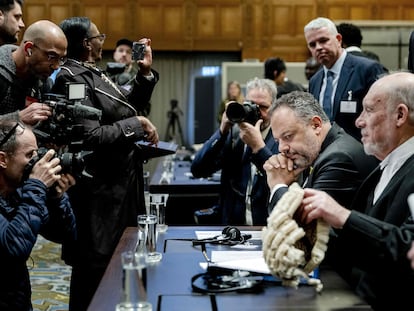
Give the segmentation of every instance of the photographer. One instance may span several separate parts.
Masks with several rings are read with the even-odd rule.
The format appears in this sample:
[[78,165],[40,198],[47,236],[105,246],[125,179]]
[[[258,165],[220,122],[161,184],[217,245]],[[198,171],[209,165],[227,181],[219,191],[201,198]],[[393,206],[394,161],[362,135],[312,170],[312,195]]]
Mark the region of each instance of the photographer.
[[[278,152],[278,145],[274,140],[270,128],[270,121],[267,112],[276,100],[277,91],[274,82],[267,79],[260,79],[256,78],[247,82],[246,91],[246,100],[251,101],[246,108],[249,112],[247,118],[252,124],[248,122],[240,122],[236,124],[229,120],[228,103],[226,110],[223,114],[220,127],[210,138],[197,153],[192,163],[191,170],[194,177],[208,177],[221,169],[221,187],[218,211],[221,216],[221,224],[226,225],[243,225],[247,224],[260,225],[265,225],[268,216],[267,207],[269,196],[269,191],[266,181],[266,175],[263,169],[264,162],[273,154]],[[253,121],[252,115],[256,117]]]
[[76,236],[75,220],[66,191],[75,181],[71,175],[59,173],[61,169],[58,159],[53,157],[55,151],[49,150],[45,156],[28,167],[29,162],[36,154],[37,146],[36,139],[30,127],[15,122],[1,117],[0,122],[0,263],[1,270],[0,295],[0,311],[27,311],[32,310],[31,301],[30,279],[26,263],[39,234],[56,243],[65,243],[74,240]]
[[40,102],[40,92],[42,84],[64,61],[66,55],[67,41],[65,36],[61,29],[55,24],[46,20],[40,20],[30,25],[26,30],[19,46],[3,44],[0,48],[0,114],[4,115],[27,124],[34,125],[41,121],[47,120],[51,113],[50,108]]
[[68,40],[68,59],[57,75],[51,92],[64,95],[67,81],[86,84],[86,98],[83,104],[102,110],[101,120],[80,120],[85,129],[82,149],[94,151],[86,160],[86,170],[91,177],[83,176],[77,180],[77,185],[70,190],[71,202],[77,219],[78,241],[70,249],[64,246],[64,261],[72,266],[69,309],[75,311],[86,310],[104,273],[119,240],[126,227],[137,225],[137,214],[145,212],[143,181],[143,163],[145,156],[134,143],[142,138],[153,144],[157,144],[159,139],[157,129],[147,117],[138,116],[137,111],[149,103],[154,87],[158,80],[158,74],[151,69],[152,62],[151,39],[144,39],[146,49],[144,59],[138,61],[139,71],[134,81],[134,89],[128,94],[109,79],[94,63],[102,59],[102,47],[106,36],[100,33],[96,25],[88,17],[73,17],[63,20],[60,25]]

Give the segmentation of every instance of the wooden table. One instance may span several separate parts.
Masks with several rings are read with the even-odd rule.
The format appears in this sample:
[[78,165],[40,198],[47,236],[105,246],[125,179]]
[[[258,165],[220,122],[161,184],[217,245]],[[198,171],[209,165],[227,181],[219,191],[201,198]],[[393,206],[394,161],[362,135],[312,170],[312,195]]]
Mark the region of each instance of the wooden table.
[[[157,250],[163,252],[163,261],[147,267],[147,287],[148,301],[152,303],[154,311],[236,310],[240,311],[265,310],[316,310],[320,311],[337,310],[371,310],[347,285],[334,271],[320,269],[320,277],[324,285],[323,293],[317,294],[312,286],[301,286],[297,289],[284,287],[280,285],[266,286],[262,293],[240,293],[234,292],[222,294],[210,295],[199,294],[192,292],[191,283],[191,277],[203,271],[198,263],[205,261],[203,256],[198,247],[193,247],[189,241],[178,241],[174,239],[190,239],[195,238],[195,230],[221,231],[223,227],[178,227],[170,226],[167,232],[159,235],[157,243]],[[115,305],[120,301],[122,290],[122,271],[120,259],[120,255],[123,251],[134,249],[137,229],[132,227],[126,229],[115,251],[111,261],[87,311],[115,311]],[[260,227],[239,227],[241,231],[260,230]]]

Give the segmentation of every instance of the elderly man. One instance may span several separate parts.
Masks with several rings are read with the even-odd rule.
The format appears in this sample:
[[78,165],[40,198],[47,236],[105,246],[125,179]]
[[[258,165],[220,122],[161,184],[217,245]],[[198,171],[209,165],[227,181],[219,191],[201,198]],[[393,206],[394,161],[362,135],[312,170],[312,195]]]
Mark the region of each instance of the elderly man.
[[[234,123],[230,117],[229,105],[224,112],[219,129],[208,139],[197,153],[190,169],[195,177],[208,177],[217,171],[221,170],[221,185],[219,210],[222,224],[229,225],[242,225],[247,224],[264,225],[268,216],[267,209],[267,204],[269,196],[269,190],[266,184],[266,175],[263,169],[263,164],[272,154],[277,153],[278,146],[272,136],[268,112],[272,104],[276,101],[277,91],[275,83],[271,80],[254,78],[248,81],[246,87],[246,100],[252,102],[248,110],[252,111],[257,120],[253,120],[255,125],[245,122]],[[233,107],[240,107],[238,103],[233,103]]]
[[311,93],[295,91],[280,97],[270,111],[272,132],[274,137],[279,143],[279,149],[280,153],[269,158],[263,166],[266,171],[268,184],[272,194],[269,208],[270,212],[292,183],[297,180],[300,172],[304,172],[306,178],[304,186],[327,191],[331,195],[339,202],[346,206],[350,205],[357,189],[361,183],[375,167],[378,163],[374,157],[365,154],[361,143],[347,133],[335,123],[331,125],[330,121],[319,104]]
[[68,195],[64,192],[76,182],[70,174],[62,174],[58,158],[54,157],[54,151],[50,150],[40,159],[34,161],[38,147],[35,136],[30,127],[1,117],[0,122],[0,268],[1,272],[0,293],[0,311],[28,311],[32,310],[29,273],[26,264],[39,233],[46,238],[58,243],[65,243],[76,239],[75,218],[70,205]]
[[399,72],[381,78],[372,85],[363,102],[363,111],[356,121],[356,125],[361,131],[365,153],[373,155],[381,161],[379,166],[362,184],[350,208],[340,204],[325,192],[312,189],[305,189],[305,195],[299,213],[303,221],[309,222],[318,218],[322,218],[333,227],[337,236],[331,240],[328,249],[328,260],[375,310],[402,310],[412,303],[412,294],[414,290],[414,277],[407,254],[414,236],[414,225],[407,201],[408,195],[414,192],[414,119],[412,112],[414,108],[414,74]]
[[62,30],[58,26],[51,22],[46,20],[40,20],[29,26],[25,32],[20,46],[10,45],[4,45],[0,47],[0,114],[10,114],[10,116],[27,124],[33,125],[48,118],[51,114],[50,108],[46,105],[41,104],[41,82],[46,80],[65,60],[67,45],[66,37]]

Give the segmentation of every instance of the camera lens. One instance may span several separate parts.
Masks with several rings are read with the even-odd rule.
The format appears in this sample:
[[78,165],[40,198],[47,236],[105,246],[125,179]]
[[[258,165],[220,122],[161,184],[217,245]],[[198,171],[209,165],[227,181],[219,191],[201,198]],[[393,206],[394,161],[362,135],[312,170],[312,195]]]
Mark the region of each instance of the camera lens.
[[242,122],[244,120],[246,113],[243,105],[237,102],[233,101],[234,102],[230,102],[227,107],[226,112],[227,117],[231,122],[236,123]]

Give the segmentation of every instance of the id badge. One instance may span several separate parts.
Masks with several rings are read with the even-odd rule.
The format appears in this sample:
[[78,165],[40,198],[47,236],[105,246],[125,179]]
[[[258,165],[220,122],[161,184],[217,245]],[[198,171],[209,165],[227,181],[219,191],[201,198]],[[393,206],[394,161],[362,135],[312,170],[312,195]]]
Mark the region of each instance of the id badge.
[[357,102],[355,101],[341,101],[340,104],[340,112],[343,113],[356,113],[357,111]]

